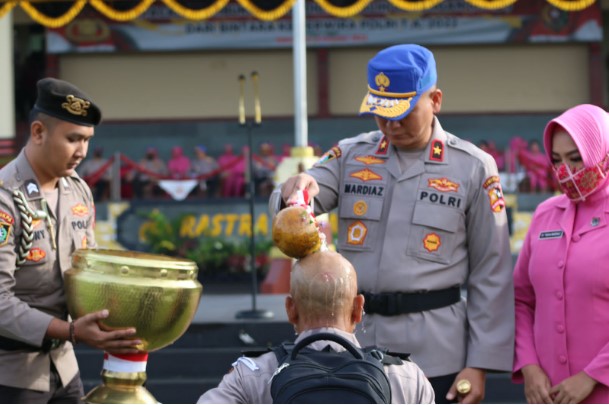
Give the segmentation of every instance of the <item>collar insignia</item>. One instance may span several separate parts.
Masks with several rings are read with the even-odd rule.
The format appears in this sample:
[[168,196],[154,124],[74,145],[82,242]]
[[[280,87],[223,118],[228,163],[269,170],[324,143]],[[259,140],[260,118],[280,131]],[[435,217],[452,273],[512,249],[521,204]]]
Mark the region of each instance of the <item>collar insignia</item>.
[[25,187],[26,193],[28,198],[32,199],[33,198],[40,198],[41,194],[38,186],[36,182],[35,181],[30,179],[25,182]]
[[387,153],[389,144],[386,138],[386,136],[383,136],[376,152],[376,155],[386,155]]
[[430,151],[429,160],[437,162],[443,162],[444,160],[444,145],[442,141],[440,140],[433,140],[431,146]]

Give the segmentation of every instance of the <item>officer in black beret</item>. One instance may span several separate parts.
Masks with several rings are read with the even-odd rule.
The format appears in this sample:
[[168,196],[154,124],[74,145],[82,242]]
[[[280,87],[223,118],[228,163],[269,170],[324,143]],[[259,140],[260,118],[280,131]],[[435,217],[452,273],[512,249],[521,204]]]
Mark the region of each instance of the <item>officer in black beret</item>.
[[72,84],[62,80],[51,78],[46,78],[41,80],[37,83],[38,95],[36,102],[31,113],[30,119],[35,118],[41,113],[81,126],[92,127],[98,125],[101,121],[102,116],[101,111],[88,96]]
[[113,331],[103,331],[97,322],[109,315],[106,310],[89,314],[75,320],[69,319],[63,285],[63,273],[71,267],[71,254],[78,248],[95,248],[96,244],[94,236],[95,212],[91,190],[74,170],[85,157],[96,125],[101,122],[102,112],[92,99],[71,83],[53,78],[44,78],[37,83],[38,97],[30,115],[30,136],[26,145],[16,158],[0,170],[0,400],[9,403],[80,403],[84,394],[73,346],[77,341],[114,353],[136,353],[139,340],[133,337],[135,330],[131,328]]

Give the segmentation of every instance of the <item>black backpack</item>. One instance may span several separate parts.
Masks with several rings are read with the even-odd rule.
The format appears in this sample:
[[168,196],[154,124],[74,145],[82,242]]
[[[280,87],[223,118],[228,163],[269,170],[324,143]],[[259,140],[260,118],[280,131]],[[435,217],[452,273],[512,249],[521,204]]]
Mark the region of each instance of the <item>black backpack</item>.
[[[383,364],[403,364],[399,358],[387,355],[384,350],[373,347],[361,349],[342,337],[331,333],[319,333],[306,337],[297,344],[285,343],[272,349],[278,360],[278,368],[271,379],[271,392],[273,403],[391,403],[391,390],[389,381],[384,371]],[[332,349],[329,344],[322,352],[305,347],[311,343],[319,340],[330,340],[340,344],[347,350],[338,352]]]

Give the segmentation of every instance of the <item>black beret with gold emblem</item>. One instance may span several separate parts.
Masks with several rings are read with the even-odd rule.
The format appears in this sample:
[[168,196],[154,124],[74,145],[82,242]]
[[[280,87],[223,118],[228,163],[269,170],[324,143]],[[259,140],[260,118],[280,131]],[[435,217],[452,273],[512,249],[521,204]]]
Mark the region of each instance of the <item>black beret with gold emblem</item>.
[[44,78],[37,82],[38,97],[32,111],[33,113],[40,112],[59,119],[83,126],[95,126],[100,123],[102,116],[101,111],[97,105],[82,91],[72,84],[65,81],[53,78]]

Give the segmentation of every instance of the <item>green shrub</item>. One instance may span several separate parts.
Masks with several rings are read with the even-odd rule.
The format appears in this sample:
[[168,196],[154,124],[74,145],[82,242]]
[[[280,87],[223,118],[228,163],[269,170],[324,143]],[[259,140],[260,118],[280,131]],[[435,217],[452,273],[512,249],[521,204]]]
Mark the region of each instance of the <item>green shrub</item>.
[[[145,227],[144,236],[147,245],[150,252],[176,257],[188,258],[198,264],[200,274],[238,273],[250,272],[251,265],[250,252],[250,238],[236,238],[212,237],[206,234],[196,238],[181,237],[179,231],[184,215],[171,220],[158,210],[154,210],[147,214],[149,225]],[[273,244],[271,238],[256,235],[255,245],[256,269],[260,274],[265,274],[268,269],[268,253]]]

